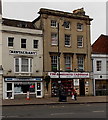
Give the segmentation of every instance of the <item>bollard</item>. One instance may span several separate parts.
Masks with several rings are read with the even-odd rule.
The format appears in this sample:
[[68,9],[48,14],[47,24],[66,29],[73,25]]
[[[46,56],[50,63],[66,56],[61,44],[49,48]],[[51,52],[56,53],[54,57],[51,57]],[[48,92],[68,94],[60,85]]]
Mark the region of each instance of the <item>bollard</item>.
[[29,100],[30,100],[30,93],[31,92],[27,91],[27,95],[26,99]]

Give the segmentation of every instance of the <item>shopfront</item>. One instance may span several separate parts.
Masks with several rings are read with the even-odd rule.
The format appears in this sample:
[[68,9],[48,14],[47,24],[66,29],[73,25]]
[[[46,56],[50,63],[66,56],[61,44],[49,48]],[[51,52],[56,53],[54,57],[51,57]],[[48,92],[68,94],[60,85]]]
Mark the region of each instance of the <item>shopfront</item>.
[[41,98],[43,97],[43,83],[42,78],[4,78],[4,99],[14,99],[22,96],[24,99],[26,96],[28,91],[30,93],[30,97]]
[[[89,90],[90,84],[89,85],[90,79],[89,80],[90,76],[89,73],[84,73],[86,72],[81,73],[77,72],[79,73],[75,72],[60,72],[60,77],[61,84],[62,84],[68,96],[71,96],[72,88],[76,89],[78,95],[83,96],[87,95],[89,94]],[[59,78],[58,80],[59,76],[58,75],[59,73],[55,72],[49,72],[48,75],[50,76],[51,80],[51,96],[53,97],[58,96],[59,83],[58,85]]]

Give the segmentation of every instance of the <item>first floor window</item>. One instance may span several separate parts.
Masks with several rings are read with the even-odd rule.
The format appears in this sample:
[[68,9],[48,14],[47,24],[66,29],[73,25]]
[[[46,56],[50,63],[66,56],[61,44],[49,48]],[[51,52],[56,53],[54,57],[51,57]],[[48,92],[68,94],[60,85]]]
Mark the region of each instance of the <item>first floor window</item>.
[[71,39],[70,35],[65,35],[65,46],[70,46],[70,39]]
[[21,39],[21,48],[26,48],[26,39]]
[[96,61],[97,69],[97,71],[101,71],[101,61]]
[[70,56],[66,56],[65,59],[65,70],[67,71],[71,70],[71,57]]
[[58,67],[58,56],[51,56],[51,65],[52,71],[57,71]]
[[51,41],[52,43],[50,44],[54,45],[58,45],[58,42],[57,33],[51,33]]
[[78,56],[78,71],[83,71],[84,69],[84,57],[82,56]]
[[32,72],[32,58],[15,58],[15,72],[17,72],[22,73],[20,72],[28,73]]

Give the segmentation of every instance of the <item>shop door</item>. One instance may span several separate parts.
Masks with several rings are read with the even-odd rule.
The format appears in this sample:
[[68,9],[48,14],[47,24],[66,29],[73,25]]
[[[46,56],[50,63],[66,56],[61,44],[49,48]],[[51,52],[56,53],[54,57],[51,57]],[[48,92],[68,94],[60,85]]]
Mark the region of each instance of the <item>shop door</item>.
[[43,92],[42,87],[42,82],[36,82],[36,98],[42,98],[43,97],[43,93],[42,90]]
[[85,84],[84,79],[80,79],[80,96],[85,96]]
[[5,99],[14,99],[14,83],[6,83],[5,92]]

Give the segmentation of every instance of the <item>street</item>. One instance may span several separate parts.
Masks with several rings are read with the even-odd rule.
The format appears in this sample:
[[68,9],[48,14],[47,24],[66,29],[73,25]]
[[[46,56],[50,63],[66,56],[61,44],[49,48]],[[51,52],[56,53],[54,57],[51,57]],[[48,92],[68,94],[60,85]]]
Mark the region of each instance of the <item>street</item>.
[[106,103],[96,103],[92,104],[66,104],[50,105],[36,105],[20,106],[7,106],[9,107],[5,106],[3,108],[3,112],[2,117],[5,118],[106,118]]

